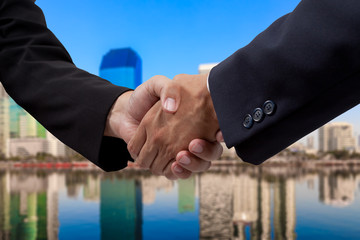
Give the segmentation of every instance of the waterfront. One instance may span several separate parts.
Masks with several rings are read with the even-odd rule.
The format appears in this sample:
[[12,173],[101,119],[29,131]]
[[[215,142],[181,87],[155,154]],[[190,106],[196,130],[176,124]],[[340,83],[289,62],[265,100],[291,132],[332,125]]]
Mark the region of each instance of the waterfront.
[[360,235],[360,202],[359,198],[360,188],[360,168],[356,166],[344,167],[301,168],[294,166],[285,166],[271,167],[265,165],[261,167],[237,166],[218,166],[205,173],[198,174],[187,180],[169,181],[162,177],[154,176],[147,172],[136,170],[130,170],[114,173],[106,173],[96,170],[51,170],[21,169],[1,170],[0,175],[0,239],[158,239],[358,239]]

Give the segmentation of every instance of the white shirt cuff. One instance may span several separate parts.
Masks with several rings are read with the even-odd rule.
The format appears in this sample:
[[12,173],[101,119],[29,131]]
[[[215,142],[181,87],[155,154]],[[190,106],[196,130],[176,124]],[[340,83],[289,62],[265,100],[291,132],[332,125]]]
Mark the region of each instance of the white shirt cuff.
[[209,80],[209,78],[211,70],[210,71],[207,77],[207,88],[210,94]]

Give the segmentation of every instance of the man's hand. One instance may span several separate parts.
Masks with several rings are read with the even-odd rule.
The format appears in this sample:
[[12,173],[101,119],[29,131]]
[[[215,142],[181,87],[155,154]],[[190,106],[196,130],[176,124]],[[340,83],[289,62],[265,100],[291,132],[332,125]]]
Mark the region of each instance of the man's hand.
[[[150,168],[154,174],[162,175],[165,174],[168,178],[169,169],[172,168],[176,172],[176,166],[180,165],[180,159],[182,156],[178,156],[179,162],[174,163],[178,152],[180,155],[185,154],[179,152],[183,150],[187,150],[189,144],[193,139],[200,138],[209,141],[209,143],[216,141],[216,134],[219,129],[217,118],[215,112],[210,95],[207,89],[206,75],[187,75],[183,74],[175,77],[173,81],[164,88],[164,95],[168,96],[167,91],[179,92],[177,104],[181,104],[175,114],[162,111],[160,103],[156,103],[148,112],[142,120],[137,130],[135,135],[130,141],[128,145],[128,149],[137,164],[143,168]],[[194,160],[188,170],[193,171],[206,169],[211,165],[208,163],[197,164]],[[218,145],[214,143],[213,148],[218,149]],[[220,150],[216,150],[217,155]],[[181,164],[183,167],[187,164]]]
[[165,87],[172,81],[164,76],[155,76],[137,87],[135,91],[130,91],[125,93],[118,97],[111,109],[108,116],[104,135],[123,139],[127,144],[135,133],[142,119],[155,103],[157,103],[161,98],[163,101],[164,110],[170,112],[175,112],[177,108],[176,98],[179,98],[176,92],[166,92],[167,98],[171,99],[169,105],[169,100],[165,103]]
[[[161,99],[161,104],[164,112],[171,113],[176,112],[180,102],[180,93],[177,88],[172,88],[171,85],[172,81],[164,76],[155,76],[141,85],[134,91],[130,91],[123,94],[116,100],[109,113],[104,134],[106,136],[121,138],[128,143],[135,133],[141,121],[145,115],[151,108],[151,107]],[[174,163],[171,168],[167,169],[166,175],[169,179],[184,178],[188,178],[192,172],[197,172],[207,170],[210,165],[210,161],[219,158],[223,148],[217,143],[212,143],[199,139],[195,139],[193,144],[199,144],[203,150],[201,153],[197,152],[193,152],[191,147],[189,144],[189,151],[183,151],[181,155],[186,156],[190,159],[191,164]]]

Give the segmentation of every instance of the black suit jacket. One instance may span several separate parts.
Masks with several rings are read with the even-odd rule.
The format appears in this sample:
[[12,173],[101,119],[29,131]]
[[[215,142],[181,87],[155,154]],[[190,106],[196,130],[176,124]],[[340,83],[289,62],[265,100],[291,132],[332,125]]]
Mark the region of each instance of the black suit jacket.
[[[357,105],[360,101],[360,0],[303,0],[293,12],[280,18],[267,29],[259,35],[247,46],[239,50],[212,70],[209,76],[210,91],[227,147],[235,146],[238,155],[245,161],[258,164],[277,153],[305,135],[311,132],[347,110]],[[266,100],[272,100],[277,106],[276,112],[271,116],[266,115],[260,123],[255,122],[250,129],[244,127],[243,124],[246,114],[253,114],[254,109],[261,108]]]
[[42,11],[30,0],[0,0],[0,80],[8,93],[16,102],[30,113],[43,125],[58,138],[66,144],[83,155],[97,165],[107,171],[122,169],[127,165],[127,161],[131,159],[126,148],[126,144],[122,140],[103,136],[107,115],[112,105],[119,95],[129,89],[116,86],[105,80],[77,68],[73,63],[68,53],[62,45],[46,26],[45,20]]

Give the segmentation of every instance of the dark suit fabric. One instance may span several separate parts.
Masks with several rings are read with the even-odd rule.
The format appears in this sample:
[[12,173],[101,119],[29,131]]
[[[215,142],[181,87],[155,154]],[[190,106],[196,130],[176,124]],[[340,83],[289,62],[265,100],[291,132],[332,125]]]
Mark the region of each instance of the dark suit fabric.
[[[356,0],[341,1],[337,0],[303,0],[293,12],[280,18],[267,29],[256,37],[251,43],[238,51],[214,68],[210,73],[209,80],[210,91],[227,147],[235,146],[237,153],[244,161],[259,164],[288,146],[292,143],[344,112],[357,105],[360,101],[360,1]],[[262,122],[254,124],[249,130],[242,125],[246,114],[252,114],[255,108],[262,107],[266,100],[273,100],[277,106],[276,114],[266,117]]]
[[112,105],[119,95],[129,89],[116,86],[105,80],[77,68],[73,63],[68,53],[62,45],[46,26],[45,20],[42,11],[30,0],[0,0],[0,80],[8,93],[15,101],[32,115],[53,134],[66,144],[83,155],[98,166],[107,171],[117,170],[125,167],[130,157],[126,149],[126,145],[122,140],[103,136],[107,115]]

